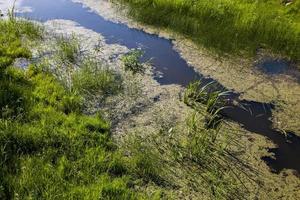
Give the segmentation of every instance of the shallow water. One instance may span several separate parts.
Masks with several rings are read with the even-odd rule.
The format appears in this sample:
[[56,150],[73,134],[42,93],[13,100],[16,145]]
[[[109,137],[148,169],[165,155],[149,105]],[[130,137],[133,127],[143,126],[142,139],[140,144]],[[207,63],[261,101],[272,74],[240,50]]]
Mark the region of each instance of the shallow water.
[[284,59],[276,59],[268,57],[266,57],[264,58],[256,64],[257,69],[261,71],[266,74],[273,76],[280,75],[287,75],[293,78],[297,81],[300,82],[300,72],[296,68],[291,62]]
[[[92,12],[78,3],[74,3],[70,0],[24,0],[21,6],[28,6],[32,8],[32,12],[22,16],[43,21],[54,19],[63,19],[75,21],[82,26],[99,33],[105,37],[108,44],[118,43],[129,48],[141,48],[145,53],[142,59],[144,61],[151,59],[154,69],[157,74],[162,74],[162,76],[155,76],[155,79],[161,84],[177,84],[185,86],[191,81],[197,79],[201,79],[206,83],[214,80],[203,76],[195,72],[192,67],[188,65],[186,61],[180,57],[179,53],[173,49],[172,41],[135,29],[130,28],[123,24],[115,23],[106,20],[102,17]],[[288,133],[288,139],[278,131],[272,129],[272,121],[270,120],[274,106],[270,104],[243,100],[239,102],[247,109],[234,106],[223,111],[223,114],[229,119],[239,123],[247,130],[266,136],[276,144],[278,148],[269,150],[274,154],[274,158],[267,157],[261,158],[276,172],[280,172],[283,168],[294,169],[300,173],[300,139],[294,133]],[[237,98],[238,94],[232,93],[231,98]],[[218,82],[218,88],[224,89],[224,87]],[[268,65],[266,68],[269,69]]]
[[108,44],[118,43],[129,48],[142,48],[145,52],[143,59],[144,61],[151,59],[151,63],[156,67],[156,71],[163,75],[162,79],[160,75],[155,77],[158,82],[162,84],[177,84],[186,85],[190,81],[185,77],[199,78],[199,75],[195,73],[193,69],[187,66],[185,60],[181,58],[177,52],[173,50],[172,41],[157,37],[156,35],[148,34],[142,31],[135,29],[131,29],[123,24],[119,24],[108,21],[102,17],[90,11],[86,8],[83,8],[81,4],[73,2],[69,0],[58,0],[54,1],[48,0],[24,0],[22,4],[24,6],[28,6],[32,7],[33,12],[27,14],[28,17],[40,20],[41,21],[46,21],[52,19],[63,19],[75,21],[84,27],[99,33],[105,37]]

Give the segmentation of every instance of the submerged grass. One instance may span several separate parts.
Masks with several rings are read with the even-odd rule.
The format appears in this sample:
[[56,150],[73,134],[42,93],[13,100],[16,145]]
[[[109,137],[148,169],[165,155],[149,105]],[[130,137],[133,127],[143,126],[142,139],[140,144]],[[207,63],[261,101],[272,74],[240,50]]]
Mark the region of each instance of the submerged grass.
[[295,60],[300,60],[300,0],[293,1],[292,4],[286,5],[282,1],[272,0],[267,1],[221,0],[212,1],[208,0],[115,0],[129,5],[130,15],[142,22],[153,25],[162,27],[166,27],[188,36],[195,41],[220,53],[234,53],[247,52],[251,54],[255,53],[258,48],[266,48]]

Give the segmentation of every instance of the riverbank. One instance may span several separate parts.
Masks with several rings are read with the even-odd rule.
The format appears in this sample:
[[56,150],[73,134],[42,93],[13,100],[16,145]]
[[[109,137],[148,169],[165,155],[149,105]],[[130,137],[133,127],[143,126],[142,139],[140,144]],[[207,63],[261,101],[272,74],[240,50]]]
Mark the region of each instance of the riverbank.
[[299,11],[299,1],[293,1],[287,4],[279,1],[258,2],[230,1],[219,0],[214,2],[208,1],[188,1],[178,0],[174,1],[148,0],[140,0],[136,1],[126,0],[120,0],[121,3],[128,5],[129,14],[139,21],[148,24],[160,27],[168,28],[187,36],[195,42],[204,46],[217,52],[234,53],[238,54],[243,51],[252,54],[256,54],[257,49],[262,48],[270,49],[274,52],[287,56],[296,60],[300,60],[300,43],[299,36],[300,32]]
[[[92,199],[100,198],[107,199],[153,199],[170,198],[174,196],[193,197],[201,196],[208,199],[215,196],[222,197],[236,194],[245,190],[235,186],[242,184],[234,175],[237,169],[214,174],[216,167],[220,167],[211,156],[210,168],[197,166],[192,160],[195,155],[189,153],[193,145],[185,142],[189,137],[187,130],[189,126],[185,123],[191,110],[178,97],[181,88],[177,86],[160,86],[153,78],[150,66],[145,66],[145,74],[136,74],[124,68],[123,58],[130,51],[123,46],[106,44],[102,36],[71,21],[60,20],[48,21],[44,26],[12,18],[6,21],[0,20],[3,36],[10,36],[11,40],[0,37],[3,45],[1,64],[1,81],[0,102],[1,110],[0,123],[1,169],[0,196],[4,199],[32,198],[55,199],[87,198]],[[159,145],[148,139],[152,138],[158,133],[157,142],[163,142],[172,135],[178,139],[162,152]],[[201,128],[197,134],[209,135],[200,123],[194,126]],[[182,157],[172,155],[175,146],[179,146]],[[192,164],[198,173],[187,174]],[[212,188],[200,188],[200,184],[205,184]],[[226,163],[231,161],[219,154]],[[217,143],[207,147],[219,147]],[[247,180],[246,175],[237,177]],[[189,187],[192,182],[197,189]],[[191,177],[196,178],[197,182],[191,181]],[[180,130],[174,128],[182,125]],[[18,51],[10,51],[13,47]],[[190,161],[186,160],[186,156],[190,157]],[[214,153],[218,156],[219,149]],[[181,166],[183,162],[188,166]]]
[[[77,153],[71,149],[66,157],[60,162],[48,162],[47,158],[43,160],[55,175],[47,177],[41,162],[38,169],[34,168],[44,179],[40,182],[35,179],[34,173],[30,174],[32,168],[20,167],[19,176],[14,176],[14,184],[21,186],[17,193],[22,195],[33,194],[38,190],[43,194],[55,194],[61,197],[63,193],[66,198],[73,194],[79,196],[86,194],[91,196],[106,195],[111,198],[140,199],[172,199],[176,198],[209,199],[232,197],[258,199],[299,198],[299,180],[296,173],[291,170],[282,170],[278,175],[271,172],[265,162],[260,159],[264,156],[272,156],[272,152],[267,152],[266,147],[273,148],[274,144],[263,137],[246,131],[234,123],[226,123],[221,127],[219,137],[214,145],[203,149],[199,148],[199,142],[205,146],[205,140],[198,140],[207,135],[208,139],[219,131],[205,129],[205,120],[202,115],[197,114],[182,102],[183,88],[177,85],[160,85],[153,78],[152,66],[146,66],[145,74],[134,74],[124,69],[123,56],[130,52],[128,48],[115,44],[106,44],[107,40],[102,35],[81,26],[72,21],[58,20],[45,22],[45,28],[49,34],[39,46],[31,46],[33,57],[25,62],[18,62],[14,65],[27,68],[28,63],[49,66],[41,69],[50,69],[54,76],[53,83],[63,83],[63,87],[69,88],[72,83],[69,73],[81,72],[92,77],[86,78],[80,73],[75,73],[77,87],[83,96],[83,115],[89,119],[96,113],[100,113],[101,119],[111,123],[109,142],[115,143],[114,147],[122,151],[98,153],[105,157],[105,163],[100,159],[91,164],[101,164],[106,171],[101,171],[95,175],[94,168],[86,167],[81,171],[80,162],[69,165],[69,154]],[[235,160],[228,163],[228,157],[220,157],[219,152],[224,152],[223,144],[228,144],[229,150],[245,165],[240,168],[240,163]],[[98,119],[87,120],[89,131],[102,131],[103,125],[97,126]],[[58,68],[66,58],[75,61],[76,71],[68,70],[73,68]],[[21,156],[15,155],[27,166],[31,166],[28,162],[35,154],[28,155],[21,148]],[[57,123],[55,131],[61,128],[69,133],[73,134],[75,125]],[[104,65],[108,67],[108,75],[115,74],[115,78],[104,81],[100,67]],[[27,193],[23,193],[24,186],[19,181],[21,176],[35,183],[25,187]],[[88,158],[93,158],[94,153],[92,149],[83,154],[83,162],[90,163]],[[102,90],[109,91],[114,88],[122,88],[121,93],[110,91],[104,102]],[[90,174],[103,184],[84,185],[89,181]],[[78,184],[76,188],[66,187],[62,190],[56,189],[60,186],[68,185],[71,180]],[[87,55],[91,60],[91,69],[82,63]],[[75,175],[71,177],[64,176],[64,166]],[[36,141],[35,137],[24,132],[24,136],[30,141]],[[57,141],[50,128],[49,139]],[[99,87],[99,81],[105,83],[106,87]],[[60,102],[60,99],[51,98],[51,102]],[[81,138],[78,143],[73,144],[73,140],[68,140],[72,145],[81,144]],[[219,149],[211,154],[211,147]],[[85,182],[76,181],[78,177],[87,181]],[[208,168],[202,167],[204,163],[209,163]],[[44,86],[37,84],[42,92]],[[77,129],[85,134],[86,129]],[[42,190],[44,184],[48,186],[46,190]],[[37,112],[33,117],[39,120]],[[114,87],[119,84],[122,79],[121,87]],[[226,143],[223,139],[229,139],[230,143]],[[46,121],[51,127],[52,121]],[[201,154],[201,150],[205,150],[206,154]],[[59,177],[60,182],[56,181],[55,177]],[[65,50],[72,53],[64,54]],[[48,193],[49,189],[56,192]],[[67,111],[66,115],[73,114]],[[96,146],[100,151],[102,147]],[[42,157],[37,157],[36,162]],[[221,161],[222,166],[217,165]],[[87,154],[91,156],[86,159]],[[86,70],[81,71],[81,67]],[[50,92],[54,90],[45,90]]]

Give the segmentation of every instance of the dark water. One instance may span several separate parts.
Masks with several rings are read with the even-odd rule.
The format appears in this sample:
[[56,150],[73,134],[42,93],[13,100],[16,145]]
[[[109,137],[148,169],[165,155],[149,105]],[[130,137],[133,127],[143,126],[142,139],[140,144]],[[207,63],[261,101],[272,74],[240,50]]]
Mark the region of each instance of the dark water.
[[[25,17],[46,21],[52,19],[65,19],[74,21],[86,28],[102,34],[106,39],[107,43],[111,44],[116,43],[123,45],[129,48],[142,48],[145,52],[142,60],[147,60],[151,59],[156,72],[163,74],[154,78],[161,84],[179,84],[185,86],[192,80],[199,79],[206,83],[212,81],[212,79],[203,77],[202,75],[195,72],[180,56],[173,48],[172,41],[135,29],[129,28],[125,25],[111,22],[92,12],[78,3],[74,3],[69,0],[24,0],[21,6],[30,6],[34,11],[26,14]],[[247,130],[266,136],[278,146],[276,149],[269,149],[273,153],[275,159],[268,157],[262,158],[270,167],[273,171],[278,172],[285,168],[294,169],[300,173],[300,139],[294,133],[288,133],[288,138],[277,131],[272,129],[272,121],[270,120],[274,106],[270,104],[243,100],[239,103],[243,105],[244,109],[234,106],[225,110],[223,114],[229,119],[239,123]],[[231,98],[237,98],[239,94],[232,93]],[[218,88],[225,89],[222,85],[218,83]]]
[[148,34],[142,31],[135,29],[131,29],[125,25],[111,22],[85,8],[83,8],[81,4],[75,3],[69,0],[24,0],[22,4],[24,6],[28,6],[33,8],[33,12],[25,15],[31,18],[37,19],[41,21],[46,21],[50,19],[63,19],[75,21],[84,27],[100,33],[106,38],[106,42],[109,44],[117,43],[125,46],[129,48],[142,48],[145,52],[143,59],[146,60],[152,58],[151,63],[153,63],[156,68],[156,70],[163,74],[163,78],[157,75],[156,80],[162,84],[177,84],[186,85],[190,81],[185,77],[199,78],[199,75],[195,73],[193,69],[187,66],[185,60],[181,58],[177,52],[172,49],[172,41],[157,37],[156,35]]
[[293,78],[299,82],[300,82],[300,72],[296,68],[290,61],[283,59],[275,59],[266,57],[262,60],[256,65],[257,69],[271,76],[278,75],[282,74],[287,75]]
[[272,109],[274,109],[274,104],[263,104],[258,102],[241,100],[240,103],[244,107],[230,107],[224,110],[223,114],[232,120],[241,124],[246,130],[259,134],[263,135],[270,139],[277,147],[269,150],[270,153],[274,154],[274,158],[268,157],[264,157],[262,158],[274,172],[279,172],[285,168],[290,169],[294,169],[300,174],[300,138],[290,131],[285,134],[272,128],[273,122],[271,121],[272,113]]

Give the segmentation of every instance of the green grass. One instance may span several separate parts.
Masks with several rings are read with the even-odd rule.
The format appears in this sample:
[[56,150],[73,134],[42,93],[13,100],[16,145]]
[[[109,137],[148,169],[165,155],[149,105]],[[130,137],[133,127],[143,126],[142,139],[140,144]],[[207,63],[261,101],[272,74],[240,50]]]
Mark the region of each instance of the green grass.
[[[238,147],[238,137],[234,135],[230,128],[226,129],[222,128],[224,125],[223,117],[220,113],[226,106],[224,99],[229,92],[217,90],[213,82],[203,85],[200,81],[196,81],[190,83],[186,89],[183,100],[185,104],[193,108],[195,112],[187,121],[187,126],[189,130],[189,142],[186,146],[186,155],[190,162],[197,164],[202,172],[202,177],[210,190],[213,198],[220,199],[224,198],[227,199],[242,199],[246,197],[249,189],[246,187],[241,179],[241,173],[245,172],[246,182],[251,182],[249,177],[253,176],[253,169],[247,163],[235,156],[235,153],[232,153],[230,146],[234,143],[235,148]],[[203,116],[205,125],[203,128],[201,125],[201,117],[198,116]]]
[[126,71],[131,71],[134,75],[138,73],[143,74],[145,72],[145,68],[144,68],[143,64],[140,63],[139,60],[143,54],[143,52],[139,50],[134,50],[130,52],[127,55],[123,56],[122,60]]
[[[25,40],[40,40],[41,33],[38,27],[29,22],[10,19],[9,21],[0,20],[1,34],[1,44],[0,99],[0,106],[1,110],[0,125],[0,199],[138,199],[145,198],[131,187],[133,179],[126,161],[111,138],[109,122],[101,118],[101,113],[90,116],[83,114],[83,96],[67,88],[52,74],[44,70],[46,67],[32,65],[25,71],[12,66],[15,59],[21,57],[31,58],[31,54]],[[110,90],[110,84],[115,81],[103,79],[103,84],[98,83],[90,85],[85,81],[76,83],[76,90],[91,89]],[[83,72],[78,72],[81,81],[86,73],[90,77],[90,68],[82,68]],[[101,73],[97,71],[96,75],[101,77]]]
[[300,56],[300,0],[294,0],[292,4],[287,6],[276,0],[261,1],[253,0],[190,0],[114,0],[129,5],[129,14],[141,22],[161,27],[166,27],[183,34],[189,37],[198,43],[217,52],[224,54],[224,53],[237,54],[244,53],[253,55],[257,49],[262,47],[292,59],[299,60]]
[[215,82],[211,82],[203,86],[200,81],[195,81],[194,82],[190,82],[185,91],[183,100],[185,104],[191,107],[198,112],[202,113],[205,117],[206,121],[206,127],[209,128],[214,128],[214,129],[218,128],[221,123],[223,119],[221,118],[223,118],[220,113],[225,107],[226,109],[226,104],[224,100],[228,94],[228,91],[221,91],[217,89],[216,88]]
[[116,94],[122,90],[122,78],[111,70],[104,66],[100,62],[100,64],[90,59],[86,59],[81,65],[79,70],[75,72],[72,76],[72,90],[79,92],[82,96],[101,95],[105,100],[105,97],[110,96]]
[[66,63],[70,63],[74,64],[76,63],[76,59],[78,59],[80,52],[80,45],[78,39],[74,36],[68,38],[61,36],[57,38],[58,55],[60,59],[60,60]]

